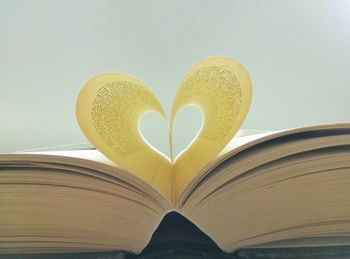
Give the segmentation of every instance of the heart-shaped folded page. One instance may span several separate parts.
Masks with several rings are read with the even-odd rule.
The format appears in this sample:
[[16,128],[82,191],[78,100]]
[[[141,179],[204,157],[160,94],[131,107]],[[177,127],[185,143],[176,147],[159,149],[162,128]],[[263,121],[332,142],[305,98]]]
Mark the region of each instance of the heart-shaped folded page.
[[[143,114],[150,111],[157,112],[165,118],[165,114],[158,100],[147,86],[141,81],[129,75],[121,73],[107,73],[99,75],[89,80],[82,89],[77,99],[77,119],[82,130],[90,142],[105,155],[119,166],[127,171],[136,175],[153,186],[170,201],[178,197],[187,184],[209,163],[213,161],[218,154],[231,139],[239,128],[248,112],[251,100],[251,81],[249,75],[242,65],[230,58],[215,56],[203,60],[191,68],[181,83],[174,100],[171,115],[170,128],[171,130],[176,114],[185,106],[194,105],[200,108],[204,115],[204,120],[200,131],[190,146],[177,157],[173,165],[170,160],[150,146],[143,138],[139,129],[139,121]],[[172,195],[175,190],[175,197]]]

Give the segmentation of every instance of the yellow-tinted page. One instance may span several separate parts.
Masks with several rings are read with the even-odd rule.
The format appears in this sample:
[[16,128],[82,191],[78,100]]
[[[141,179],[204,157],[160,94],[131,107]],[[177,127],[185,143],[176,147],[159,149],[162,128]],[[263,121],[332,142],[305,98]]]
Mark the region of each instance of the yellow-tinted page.
[[144,180],[149,183],[167,198],[170,203],[172,200],[172,163],[164,156],[147,144],[140,133],[139,126],[139,122],[142,115],[147,112],[156,112],[165,118],[164,112],[159,102],[148,87],[141,81],[129,75],[120,73],[104,73],[91,79],[84,85],[79,94],[77,101],[76,113],[79,124],[83,132],[90,142],[106,156],[122,168]]
[[191,69],[182,81],[175,97],[172,108],[170,128],[172,129],[173,122],[178,111],[182,108],[188,105],[194,105],[200,108],[204,116],[204,120],[200,131],[196,138],[189,147],[176,158],[174,162],[175,192],[175,198],[177,199],[188,183],[209,163],[214,160],[219,153],[232,138],[242,123],[248,112],[252,96],[250,76],[243,66],[236,61],[226,57],[214,56],[201,61],[193,67]]

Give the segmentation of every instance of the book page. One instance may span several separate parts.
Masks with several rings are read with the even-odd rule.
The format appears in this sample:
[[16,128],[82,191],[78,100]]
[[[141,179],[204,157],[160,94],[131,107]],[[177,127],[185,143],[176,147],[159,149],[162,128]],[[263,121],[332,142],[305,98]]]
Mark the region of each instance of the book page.
[[81,90],[77,100],[77,119],[82,130],[90,142],[106,156],[122,168],[144,180],[149,183],[161,193],[170,201],[172,200],[172,165],[169,159],[153,148],[145,141],[140,132],[139,127],[139,122],[142,115],[147,112],[154,112],[158,113],[165,119],[165,114],[158,100],[148,87],[141,81],[129,75],[120,73],[104,73],[89,80]]
[[231,139],[240,127],[248,111],[251,100],[251,80],[249,74],[241,64],[229,58],[217,56],[215,57],[210,57],[196,64],[187,74],[181,83],[173,103],[171,117],[170,127],[171,129],[176,115],[184,106],[193,105],[199,107],[203,114],[204,120],[200,132],[190,146],[176,158],[174,162],[175,192],[175,198],[179,196],[186,186],[206,165],[212,161]]
[[[337,135],[346,130],[350,127],[350,123],[346,122],[342,123],[320,124],[281,130],[262,133],[240,137],[234,137],[219,153],[207,166],[202,169],[190,183],[186,184],[185,189],[181,192],[181,196],[177,198],[177,206],[182,206],[194,188],[197,188],[200,181],[204,178],[208,180],[207,176],[213,172],[218,165],[225,162],[228,158],[233,158],[236,166],[243,162],[242,158],[238,154],[249,149],[260,145],[272,140],[274,141],[278,139],[302,133],[305,134],[318,135],[322,132],[338,132]],[[224,182],[226,181],[224,176],[217,177]],[[235,169],[235,173],[238,175],[240,171]],[[244,170],[249,170],[246,166]],[[281,154],[281,151],[277,152]]]

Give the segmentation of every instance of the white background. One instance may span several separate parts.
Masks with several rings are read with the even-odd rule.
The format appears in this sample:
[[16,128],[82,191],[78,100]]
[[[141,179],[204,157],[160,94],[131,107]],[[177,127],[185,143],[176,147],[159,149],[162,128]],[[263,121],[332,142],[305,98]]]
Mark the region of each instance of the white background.
[[[0,152],[4,152],[76,143],[86,141],[75,120],[75,101],[79,90],[86,80],[96,74],[107,71],[122,71],[134,75],[146,82],[159,98],[168,115],[178,84],[187,70],[200,59],[209,55],[227,55],[239,60],[250,72],[253,82],[253,102],[243,128],[268,130],[280,129],[324,122],[350,121],[350,1],[331,0],[327,1],[283,1],[279,0],[259,1],[202,1],[161,1],[28,1],[0,0]],[[198,113],[192,111],[182,118],[186,125],[177,127],[177,148],[185,146],[200,125]],[[164,151],[167,141],[165,130],[157,122],[147,123],[143,125],[145,136]]]

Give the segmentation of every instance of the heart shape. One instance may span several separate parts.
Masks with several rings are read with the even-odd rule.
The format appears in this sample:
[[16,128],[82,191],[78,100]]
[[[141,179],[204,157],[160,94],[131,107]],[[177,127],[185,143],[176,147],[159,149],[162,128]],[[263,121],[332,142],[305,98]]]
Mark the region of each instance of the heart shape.
[[145,83],[132,76],[122,73],[104,73],[89,80],[80,91],[77,101],[77,119],[82,130],[90,142],[106,156],[122,168],[148,182],[163,181],[166,174],[171,174],[176,188],[175,192],[180,193],[186,184],[209,163],[211,162],[231,139],[239,128],[248,112],[251,100],[251,82],[249,74],[241,64],[231,58],[219,56],[213,56],[205,59],[193,66],[183,79],[179,87],[174,100],[171,113],[169,137],[171,152],[172,154],[172,127],[177,113],[183,108],[189,105],[193,105],[199,107],[203,113],[204,120],[200,131],[190,146],[175,159],[170,160],[149,145],[142,136],[139,129],[139,122],[142,115],[147,112],[158,112],[165,120],[165,114],[159,101]]

